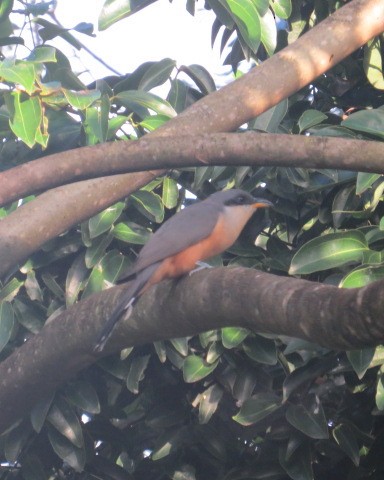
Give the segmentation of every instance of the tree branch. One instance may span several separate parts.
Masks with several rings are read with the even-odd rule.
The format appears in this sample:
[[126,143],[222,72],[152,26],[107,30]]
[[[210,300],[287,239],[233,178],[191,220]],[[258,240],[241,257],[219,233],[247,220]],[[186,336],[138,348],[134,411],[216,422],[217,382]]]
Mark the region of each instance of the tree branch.
[[161,138],[145,137],[138,142],[115,142],[63,152],[38,159],[0,173],[0,206],[39,191],[76,181],[108,175],[149,170],[177,169],[188,167],[212,165],[235,166],[278,166],[312,168],[329,168],[384,173],[384,166],[382,160],[384,153],[384,143],[380,142],[328,137],[311,137],[295,135],[248,133],[217,133],[202,135],[193,135]]
[[[332,15],[287,47],[262,64],[231,84],[197,102],[179,116],[149,135],[155,137],[188,134],[208,133],[234,130],[245,122],[260,114],[309,83],[318,76],[331,68],[370,39],[383,31],[384,0],[354,0],[338,10]],[[21,207],[22,214],[15,212],[0,223],[0,263],[7,260],[13,247],[16,253],[3,271],[15,266],[27,255],[33,251],[27,239],[30,234],[34,236],[33,249],[37,249],[47,241],[84,219],[85,211],[81,208],[86,201],[95,208],[86,210],[90,217],[122,197],[114,193],[116,186],[127,195],[150,180],[151,174],[135,174],[133,188],[131,175],[125,174],[107,178],[78,183],[74,186],[62,187],[63,203],[55,200],[56,190],[45,193],[43,200],[39,198]],[[62,227],[54,228],[50,226],[53,218],[64,219]],[[20,236],[20,221],[26,222]],[[77,206],[71,211],[71,205]]]
[[139,301],[130,317],[119,324],[102,354],[91,354],[96,336],[117,303],[126,285],[110,289],[90,297],[69,309],[46,325],[39,334],[31,339],[0,364],[0,431],[4,430],[26,412],[39,400],[101,356],[116,352],[125,347],[176,337],[193,335],[208,330],[229,326],[245,327],[257,332],[298,337],[334,349],[349,349],[375,345],[384,341],[384,310],[383,281],[373,283],[361,289],[343,289],[296,279],[276,276],[251,269],[237,268],[219,268],[200,272],[175,282],[164,282],[148,291]]

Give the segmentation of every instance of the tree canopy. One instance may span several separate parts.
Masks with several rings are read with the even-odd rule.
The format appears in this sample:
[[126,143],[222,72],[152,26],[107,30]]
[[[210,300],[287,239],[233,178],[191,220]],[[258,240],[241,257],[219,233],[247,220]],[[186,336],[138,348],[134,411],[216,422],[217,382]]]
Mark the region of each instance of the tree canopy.
[[[382,44],[384,0],[354,0],[348,3],[331,0],[206,0],[205,8],[213,10],[212,43],[220,42],[224,62],[232,67],[233,81],[219,90],[211,73],[199,65],[179,65],[170,58],[145,62],[130,74],[109,76],[85,86],[67,58],[51,41],[59,36],[81,52],[82,44],[72,31],[56,22],[54,1],[40,3],[5,0],[0,3],[0,134],[2,139],[0,157],[0,380],[1,478],[30,480],[70,478],[204,480],[382,478],[384,388],[383,309],[384,263],[383,95]],[[127,286],[113,287],[122,269],[134,261],[140,248],[165,220],[187,205],[210,194],[233,186],[274,201],[275,209],[255,215],[233,248],[209,262],[217,268],[153,287],[139,301],[130,318],[122,321],[102,354],[92,353],[94,340]],[[99,17],[99,31],[145,8],[154,1],[106,0]],[[94,28],[80,20],[74,30],[89,36]],[[31,32],[36,44],[26,57],[22,48]],[[25,20],[21,27],[10,21],[15,11]],[[196,2],[188,0],[186,9],[193,15]],[[247,59],[249,71],[242,72],[238,64]],[[152,92],[161,85],[164,96]]]

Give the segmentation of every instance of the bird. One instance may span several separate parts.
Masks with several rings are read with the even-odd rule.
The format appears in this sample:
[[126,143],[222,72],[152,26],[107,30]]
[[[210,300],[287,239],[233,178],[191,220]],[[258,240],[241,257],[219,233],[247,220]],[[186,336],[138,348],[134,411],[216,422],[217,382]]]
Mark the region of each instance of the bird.
[[94,352],[102,352],[117,322],[125,312],[130,314],[133,306],[140,297],[144,293],[152,286],[167,278],[177,278],[195,269],[197,263],[221,253],[234,244],[245,225],[258,208],[264,208],[273,207],[273,203],[263,198],[255,198],[250,194],[240,189],[231,189],[214,193],[204,200],[196,203],[181,210],[166,221],[151,237],[141,250],[134,264],[122,272],[119,278],[119,283],[132,279],[131,284],[124,294],[96,339],[94,347]]

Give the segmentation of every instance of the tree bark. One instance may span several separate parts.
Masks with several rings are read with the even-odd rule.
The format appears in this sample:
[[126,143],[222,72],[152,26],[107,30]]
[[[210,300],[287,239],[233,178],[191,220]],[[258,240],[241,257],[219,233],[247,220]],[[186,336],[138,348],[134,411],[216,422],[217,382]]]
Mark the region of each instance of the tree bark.
[[[370,39],[384,31],[384,0],[354,0],[338,10],[332,15],[287,47],[262,64],[231,84],[197,102],[180,115],[152,133],[151,137],[231,131],[275,105],[283,99],[294,93],[331,68]],[[49,240],[62,233],[88,216],[92,216],[150,181],[152,176],[149,172],[134,175],[127,174],[82,182],[64,188],[59,192],[63,201],[57,202],[55,189],[22,206],[0,223],[0,263],[6,262],[8,270],[19,263]],[[33,235],[33,242],[28,242],[29,235]],[[62,222],[54,221],[61,218]]]
[[245,132],[247,133],[219,133],[159,138],[145,137],[139,142],[128,142],[120,142],[108,143],[68,151],[35,160],[0,173],[0,205],[2,205],[46,189],[77,181],[107,175],[148,170],[177,169],[210,165],[229,166],[271,166],[343,169],[379,173],[384,173],[384,166],[382,160],[384,156],[384,143],[380,142],[340,138]]
[[119,322],[111,338],[102,354],[91,353],[96,337],[127,285],[116,287],[92,296],[72,307],[46,325],[39,334],[32,338],[0,364],[0,431],[5,430],[21,416],[26,414],[37,401],[50,393],[67,380],[102,356],[116,352],[123,348],[164,339],[194,335],[202,332],[227,326],[234,326],[248,328],[256,332],[296,337],[320,344],[330,349],[352,349],[376,345],[384,341],[384,298],[382,294],[384,282],[380,281],[359,289],[346,289],[263,273],[257,270],[240,268],[218,268],[199,272],[178,281],[164,282],[150,289],[139,301],[130,317]]

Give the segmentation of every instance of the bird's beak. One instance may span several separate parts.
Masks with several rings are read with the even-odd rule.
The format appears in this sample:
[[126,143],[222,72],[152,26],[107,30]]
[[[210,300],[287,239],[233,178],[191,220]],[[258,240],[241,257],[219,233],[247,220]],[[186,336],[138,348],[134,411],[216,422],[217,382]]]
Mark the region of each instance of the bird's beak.
[[252,207],[256,209],[257,208],[267,208],[274,207],[274,204],[271,202],[267,200],[260,198],[255,198],[255,203],[252,204]]

